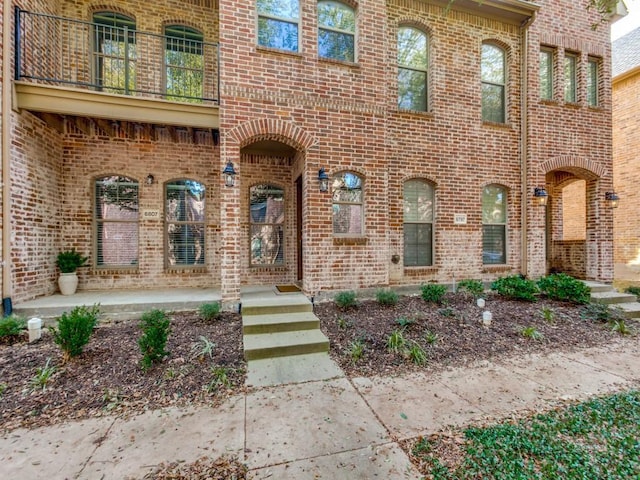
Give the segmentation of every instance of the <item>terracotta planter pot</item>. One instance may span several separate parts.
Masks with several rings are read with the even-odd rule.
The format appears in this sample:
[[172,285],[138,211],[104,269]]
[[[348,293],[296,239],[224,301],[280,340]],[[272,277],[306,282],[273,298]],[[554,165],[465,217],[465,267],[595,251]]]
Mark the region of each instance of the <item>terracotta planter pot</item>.
[[61,273],[59,277],[58,282],[59,288],[62,295],[72,295],[76,292],[78,284],[78,277],[75,271],[71,273]]

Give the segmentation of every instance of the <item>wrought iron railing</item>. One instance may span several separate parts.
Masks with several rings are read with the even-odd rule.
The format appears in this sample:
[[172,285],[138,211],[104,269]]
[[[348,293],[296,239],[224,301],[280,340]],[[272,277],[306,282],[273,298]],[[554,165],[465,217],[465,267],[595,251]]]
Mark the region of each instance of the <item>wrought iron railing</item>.
[[182,102],[217,104],[219,100],[219,47],[217,43],[204,42],[185,35],[161,35],[139,31],[129,26],[117,27],[31,12],[15,8],[15,79],[43,84],[72,86],[78,88],[117,94],[140,96]]

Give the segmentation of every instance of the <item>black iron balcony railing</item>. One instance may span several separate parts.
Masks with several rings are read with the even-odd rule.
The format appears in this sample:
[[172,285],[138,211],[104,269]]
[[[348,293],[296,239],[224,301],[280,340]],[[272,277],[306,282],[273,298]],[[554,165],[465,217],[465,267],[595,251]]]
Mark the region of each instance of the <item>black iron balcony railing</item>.
[[103,92],[163,99],[172,101],[211,104],[219,104],[219,47],[217,43],[204,42],[191,32],[179,27],[166,30],[165,36],[136,30],[135,25],[111,26],[100,23],[93,23],[30,12],[15,8],[15,79],[50,85],[63,85]]

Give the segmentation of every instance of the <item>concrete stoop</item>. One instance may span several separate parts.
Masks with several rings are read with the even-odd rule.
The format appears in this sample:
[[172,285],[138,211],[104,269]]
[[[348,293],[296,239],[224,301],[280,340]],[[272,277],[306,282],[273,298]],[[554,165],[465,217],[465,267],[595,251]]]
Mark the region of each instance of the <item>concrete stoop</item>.
[[592,302],[610,305],[618,307],[622,310],[628,318],[640,318],[640,305],[635,295],[616,291],[613,286],[591,281],[585,281],[585,284],[591,289],[591,298]]
[[253,386],[262,386],[301,382],[334,378],[344,374],[328,356],[329,340],[320,330],[320,322],[313,312],[311,303],[303,294],[293,296],[268,296],[243,300],[242,307],[243,337],[244,356],[248,363],[247,384]]

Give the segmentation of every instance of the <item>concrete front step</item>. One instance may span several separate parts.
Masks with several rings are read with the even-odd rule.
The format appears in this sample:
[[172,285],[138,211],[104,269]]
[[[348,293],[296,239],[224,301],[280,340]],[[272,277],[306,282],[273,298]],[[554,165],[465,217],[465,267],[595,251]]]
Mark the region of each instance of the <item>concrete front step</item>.
[[624,313],[627,318],[633,318],[635,319],[640,318],[640,303],[636,302],[631,303],[627,303],[617,304],[616,306],[620,308]]
[[591,294],[591,298],[592,302],[600,303],[605,304],[620,304],[636,302],[637,298],[635,295],[623,293],[620,293],[616,291],[607,291],[603,292],[597,292]]
[[242,319],[243,325],[243,334],[259,334],[294,331],[319,329],[320,325],[319,319],[311,312],[295,312],[293,313],[286,313],[262,315],[243,315]]
[[313,307],[311,303],[305,296],[299,299],[289,300],[285,303],[269,303],[265,302],[257,303],[243,303],[241,313],[243,316],[260,315],[270,315],[288,313],[313,312]]
[[290,332],[282,332],[263,334],[250,334],[243,337],[245,360],[252,360],[324,352],[328,352],[329,348],[329,340],[319,329]]
[[583,281],[584,284],[590,289],[591,293],[608,292],[613,290],[613,287],[611,285],[593,281]]

